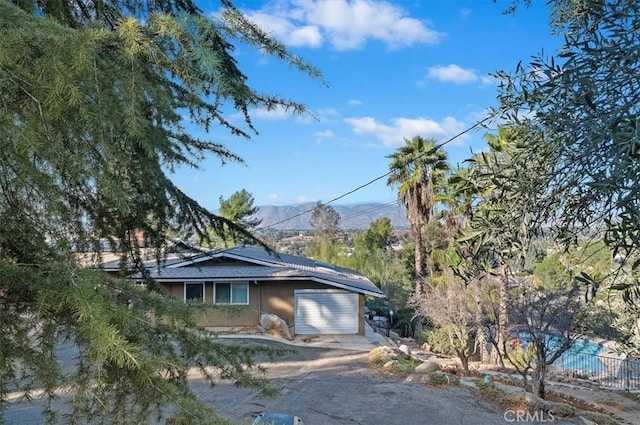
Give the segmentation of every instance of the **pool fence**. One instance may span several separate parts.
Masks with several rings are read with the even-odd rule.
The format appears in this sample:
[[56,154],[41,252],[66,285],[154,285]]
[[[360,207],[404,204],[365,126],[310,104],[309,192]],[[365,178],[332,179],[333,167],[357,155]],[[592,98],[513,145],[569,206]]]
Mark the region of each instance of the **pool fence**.
[[565,352],[549,369],[569,377],[588,380],[608,388],[632,391],[640,390],[640,359],[607,356],[578,352]]

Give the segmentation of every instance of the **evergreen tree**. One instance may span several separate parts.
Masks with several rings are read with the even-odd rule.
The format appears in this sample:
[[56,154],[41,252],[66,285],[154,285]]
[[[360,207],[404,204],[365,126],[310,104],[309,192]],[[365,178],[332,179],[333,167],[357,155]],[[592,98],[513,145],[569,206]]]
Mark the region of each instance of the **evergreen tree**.
[[[66,420],[71,423],[148,423],[151,416],[173,414],[192,423],[216,423],[221,421],[208,406],[198,402],[188,385],[187,372],[195,366],[212,382],[215,372],[242,385],[256,385],[266,389],[266,383],[250,369],[253,355],[262,349],[219,344],[195,327],[192,313],[199,308],[171,298],[150,279],[143,288],[82,267],[76,255],[81,250],[101,252],[100,241],[107,237],[121,256],[123,269],[145,273],[135,235],[141,231],[161,261],[167,231],[193,232],[206,237],[206,228],[228,226],[249,239],[256,240],[232,221],[212,214],[173,184],[168,173],[183,165],[196,167],[204,156],[211,153],[224,161],[242,161],[212,137],[197,138],[184,127],[184,117],[210,135],[224,130],[245,138],[255,132],[248,109],[281,107],[298,112],[306,112],[301,104],[252,90],[232,54],[237,44],[244,44],[281,59],[315,78],[320,73],[289,52],[246,19],[226,0],[218,14],[210,18],[191,1],[148,1],[40,2],[0,0],[0,325],[0,411],[6,409],[5,395],[10,392],[42,387],[46,398],[44,421],[53,422],[57,419],[51,400],[58,389],[65,388]],[[77,352],[74,370],[63,372],[55,358],[55,348],[62,340]],[[234,109],[246,118],[240,127],[230,122],[223,111]]]

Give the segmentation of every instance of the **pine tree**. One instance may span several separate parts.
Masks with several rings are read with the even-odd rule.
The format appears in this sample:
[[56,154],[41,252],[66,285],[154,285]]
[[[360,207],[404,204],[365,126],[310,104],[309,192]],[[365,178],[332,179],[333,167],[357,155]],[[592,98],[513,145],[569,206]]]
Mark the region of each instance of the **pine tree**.
[[[243,161],[212,138],[196,138],[184,126],[184,117],[209,134],[223,130],[244,138],[255,132],[248,109],[282,107],[297,113],[307,113],[301,104],[252,90],[232,54],[237,44],[249,45],[284,61],[314,78],[321,74],[245,19],[227,0],[214,18],[207,17],[191,0],[148,2],[135,1],[40,2],[0,0],[0,325],[0,410],[6,409],[5,396],[10,392],[39,388],[45,393],[45,421],[62,420],[71,423],[148,423],[151,415],[174,415],[194,423],[224,423],[190,391],[187,378],[188,368],[197,367],[213,382],[213,375],[269,390],[266,382],[249,367],[259,349],[218,344],[194,325],[193,312],[199,308],[168,297],[151,279],[142,287],[82,267],[77,258],[78,250],[100,251],[100,239],[108,238],[121,255],[123,270],[145,272],[133,234],[141,230],[161,261],[167,231],[193,232],[206,238],[206,229],[227,226],[256,242],[249,232],[208,211],[173,184],[168,173],[183,165],[196,167],[203,156],[212,154],[224,161]],[[63,371],[55,359],[55,347],[63,342],[77,352],[74,371]],[[62,399],[70,416],[57,418],[52,397],[65,388]],[[234,109],[245,117],[242,127],[231,123],[222,111]]]

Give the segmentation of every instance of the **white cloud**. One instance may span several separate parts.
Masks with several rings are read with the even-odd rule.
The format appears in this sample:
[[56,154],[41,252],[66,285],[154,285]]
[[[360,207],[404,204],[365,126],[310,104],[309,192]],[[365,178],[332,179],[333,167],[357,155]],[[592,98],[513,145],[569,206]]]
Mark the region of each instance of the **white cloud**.
[[[390,125],[380,123],[375,119],[371,117],[361,117],[359,118],[346,118],[344,121],[351,126],[354,133],[364,135],[373,135],[383,142],[385,146],[394,147],[398,147],[404,145],[404,138],[410,139],[415,136],[421,136],[425,138],[432,138],[442,142],[458,134],[466,129],[466,124],[451,117],[446,117],[439,122],[429,119],[421,117],[411,119],[409,118],[395,118]],[[462,144],[468,137],[463,135],[450,143],[454,144]]]
[[332,130],[328,129],[327,130],[321,131],[314,133],[317,142],[321,142],[326,139],[334,138],[336,136],[335,135]]
[[499,79],[489,75],[485,76],[482,76],[481,79],[482,85],[487,86],[492,85],[496,85],[499,83]]
[[318,47],[322,45],[323,41],[323,37],[318,27],[316,26],[302,24],[298,25],[285,15],[270,14],[262,12],[254,12],[249,14],[249,18],[261,26],[269,33],[283,40],[287,44],[291,46],[299,46]]
[[370,39],[385,43],[390,49],[421,43],[436,43],[442,35],[429,27],[427,23],[411,17],[400,7],[385,1],[362,0],[282,0],[271,3],[261,10],[245,12],[248,17],[288,45],[295,46],[319,47],[326,42],[338,50],[350,50],[362,48]]
[[281,196],[278,194],[271,194],[266,198],[272,203],[281,203],[285,201],[285,199]]
[[454,64],[443,66],[434,66],[427,69],[427,78],[435,79],[444,82],[451,82],[455,84],[463,84],[473,82],[479,79],[479,77],[473,69],[466,69]]
[[347,102],[350,105],[362,105],[363,102],[359,100],[355,99],[352,99]]
[[312,197],[311,197],[304,195],[300,195],[296,197],[296,203],[300,203],[315,202],[319,199]]

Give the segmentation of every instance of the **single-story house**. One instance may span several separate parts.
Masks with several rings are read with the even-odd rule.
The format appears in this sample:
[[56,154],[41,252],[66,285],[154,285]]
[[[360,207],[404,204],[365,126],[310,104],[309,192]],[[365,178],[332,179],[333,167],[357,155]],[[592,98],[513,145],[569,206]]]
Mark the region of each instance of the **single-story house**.
[[185,301],[200,301],[222,307],[209,310],[199,318],[199,325],[206,327],[222,327],[257,326],[262,313],[275,314],[286,320],[289,325],[294,324],[294,334],[364,334],[365,296],[384,298],[385,294],[367,278],[356,271],[302,257],[282,253],[270,252],[261,247],[249,246],[239,246],[233,248],[197,254],[191,257],[150,268],[151,276],[166,288],[170,294]]

